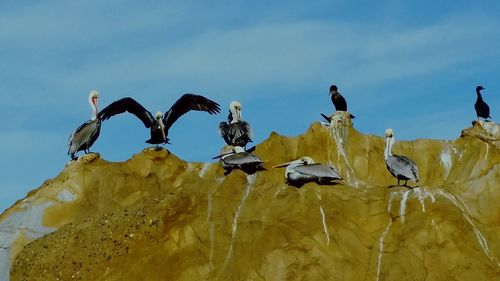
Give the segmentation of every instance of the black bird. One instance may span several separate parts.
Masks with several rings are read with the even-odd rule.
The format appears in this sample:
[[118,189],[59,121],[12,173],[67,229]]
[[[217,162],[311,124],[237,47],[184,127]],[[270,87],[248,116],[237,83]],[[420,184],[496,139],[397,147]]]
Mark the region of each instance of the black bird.
[[164,115],[160,112],[155,113],[155,117],[139,103],[132,98],[129,97],[123,98],[114,102],[109,105],[98,114],[98,118],[102,120],[106,120],[115,115],[123,113],[126,111],[133,114],[143,122],[146,128],[150,128],[150,139],[145,142],[157,145],[167,143],[169,143],[168,130],[179,117],[192,110],[201,111],[205,111],[212,115],[220,112],[219,104],[209,99],[199,95],[191,94],[185,94],[179,98]]
[[229,109],[228,122],[221,122],[219,125],[219,131],[221,135],[227,144],[232,146],[236,146],[245,147],[248,142],[252,142],[252,132],[250,126],[247,122],[242,120],[241,111],[241,104],[237,101],[231,101]]
[[478,122],[480,117],[485,119],[485,121],[489,121],[486,119],[491,118],[492,118],[490,115],[490,111],[489,107],[483,99],[480,92],[481,90],[485,89],[485,88],[481,86],[477,86],[476,89],[477,98],[476,102],[474,106],[478,119]]
[[[331,85],[329,90],[329,94],[331,97],[332,102],[334,106],[337,111],[342,111],[347,112],[347,103],[345,99],[338,91],[338,89],[336,85]],[[331,120],[331,115],[330,117],[326,115],[321,113],[321,116],[327,120],[329,123]],[[355,118],[355,116],[351,114],[349,114],[351,119]]]

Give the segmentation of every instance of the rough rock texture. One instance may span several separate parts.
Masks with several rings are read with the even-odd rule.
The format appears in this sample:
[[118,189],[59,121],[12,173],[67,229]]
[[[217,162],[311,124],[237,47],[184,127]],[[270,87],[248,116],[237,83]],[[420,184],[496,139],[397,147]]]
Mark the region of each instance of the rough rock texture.
[[[384,138],[361,134],[349,126],[335,124],[329,129],[315,123],[305,134],[295,137],[287,137],[272,133],[269,139],[258,145],[255,152],[265,163],[267,170],[249,176],[237,170],[226,176],[218,163],[187,163],[164,151],[145,150],[123,163],[110,163],[93,154],[68,165],[59,176],[45,183],[0,216],[0,227],[38,205],[43,207],[31,212],[40,220],[28,225],[20,219],[8,228],[16,235],[5,236],[4,228],[0,229],[0,241],[9,255],[11,280],[500,280],[500,150],[495,140],[485,140],[482,136],[499,129],[497,123],[485,128],[479,124],[455,141],[418,140],[410,142],[396,142],[392,152],[405,155],[415,160],[419,166],[421,181],[418,188],[389,187],[397,182],[386,169],[383,159]],[[322,163],[332,163],[344,178],[343,183],[331,186],[308,184],[299,189],[287,186],[284,181],[284,169],[272,169],[273,165],[296,159],[305,154]],[[28,243],[38,237],[22,229],[36,229],[40,234],[51,233]]]

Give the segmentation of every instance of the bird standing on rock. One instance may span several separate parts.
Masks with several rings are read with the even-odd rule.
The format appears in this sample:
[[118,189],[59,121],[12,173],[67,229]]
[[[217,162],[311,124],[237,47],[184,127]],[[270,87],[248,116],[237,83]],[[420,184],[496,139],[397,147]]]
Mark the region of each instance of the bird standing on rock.
[[230,173],[233,169],[240,169],[248,174],[252,174],[260,170],[265,170],[261,165],[264,163],[261,159],[247,151],[243,147],[239,146],[235,146],[228,152],[226,152],[212,158],[213,159],[220,159],[223,167],[226,171],[226,175]]
[[[338,89],[336,85],[331,85],[329,91],[329,95],[331,96],[331,100],[337,112],[338,111],[342,111],[347,112],[347,103],[345,99],[338,91]],[[331,117],[326,116],[325,114],[320,114],[329,122],[331,121]],[[349,115],[351,119],[355,118],[355,116],[351,114],[349,114]]]
[[398,185],[400,185],[400,180],[404,180],[405,182],[403,186],[409,187],[406,181],[411,180],[417,182],[419,181],[418,168],[414,161],[405,156],[392,154],[392,147],[395,141],[394,136],[393,130],[389,128],[385,130],[386,142],[386,146],[384,152],[384,157],[387,169],[398,181]]
[[286,167],[285,172],[285,177],[288,183],[293,186],[299,187],[308,182],[315,182],[319,184],[330,184],[334,180],[341,180],[342,178],[339,174],[333,167],[316,163],[312,158],[307,156],[304,156],[299,159],[293,161],[278,165],[277,165],[272,168]]
[[477,99],[475,104],[474,106],[479,122],[480,117],[485,119],[485,121],[488,121],[488,118],[492,118],[490,115],[490,109],[488,105],[484,101],[480,92],[481,90],[485,89],[485,88],[481,86],[477,86],[476,89]]
[[76,153],[83,150],[86,154],[90,153],[89,149],[97,139],[100,133],[101,121],[98,117],[98,102],[100,95],[98,91],[94,90],[89,93],[88,100],[92,110],[92,114],[91,119],[87,121],[81,125],[71,134],[69,138],[68,149],[68,154],[72,160],[76,160]]
[[245,121],[243,121],[241,111],[242,105],[237,101],[231,101],[229,108],[228,122],[221,122],[219,125],[219,130],[220,134],[228,145],[245,147],[248,142],[252,142],[252,132],[249,124]]

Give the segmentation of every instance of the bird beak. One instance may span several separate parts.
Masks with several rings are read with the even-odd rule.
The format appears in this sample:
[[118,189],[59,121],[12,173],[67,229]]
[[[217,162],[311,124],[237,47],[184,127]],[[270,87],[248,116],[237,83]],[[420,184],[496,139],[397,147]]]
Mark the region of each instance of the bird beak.
[[303,163],[302,160],[298,159],[300,160],[296,160],[289,162],[273,166],[273,168],[276,168],[285,167],[292,164],[296,164]]
[[241,117],[241,111],[242,110],[238,109],[235,111],[237,112],[238,120],[242,120]]
[[165,129],[164,131],[165,126],[164,126],[162,118],[157,118],[157,121],[160,127],[162,136],[164,141],[167,142],[167,139],[165,133]]
[[212,158],[213,159],[218,159],[228,155],[234,154],[234,152],[232,151],[228,151],[230,152],[226,152]]

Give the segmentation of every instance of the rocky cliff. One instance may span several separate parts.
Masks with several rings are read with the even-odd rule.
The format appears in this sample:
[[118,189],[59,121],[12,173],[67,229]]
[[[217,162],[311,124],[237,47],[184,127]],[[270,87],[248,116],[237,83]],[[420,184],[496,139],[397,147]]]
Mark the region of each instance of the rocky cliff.
[[[462,132],[462,136],[454,141],[420,140],[396,143],[392,152],[405,155],[415,160],[419,166],[421,180],[417,188],[390,187],[397,182],[386,169],[383,158],[384,139],[378,136],[361,134],[350,126],[340,123],[328,128],[316,123],[304,134],[296,137],[288,137],[273,133],[253,152],[265,161],[266,170],[249,176],[237,170],[226,176],[218,163],[188,163],[165,151],[145,150],[123,163],[108,162],[96,155],[90,155],[70,164],[55,178],[47,181],[0,216],[0,280],[13,280],[500,280],[500,158],[499,125],[481,122]],[[345,179],[340,184],[328,186],[309,183],[298,189],[285,185],[283,169],[272,169],[273,165],[296,159],[306,154],[321,163],[331,163]]]

